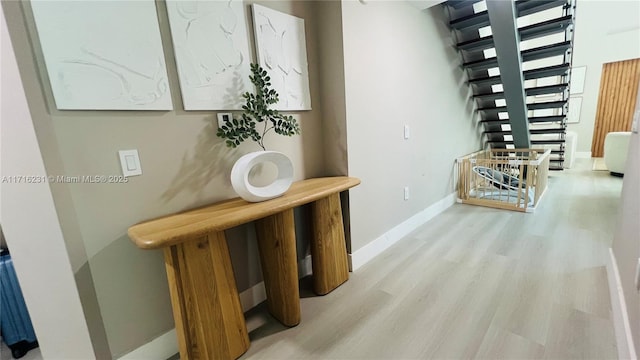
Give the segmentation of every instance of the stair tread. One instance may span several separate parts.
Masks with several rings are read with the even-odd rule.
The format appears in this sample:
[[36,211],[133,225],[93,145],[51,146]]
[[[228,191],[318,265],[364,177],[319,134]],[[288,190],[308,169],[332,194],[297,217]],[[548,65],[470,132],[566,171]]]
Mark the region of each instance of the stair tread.
[[564,115],[550,115],[552,116],[547,116],[529,117],[529,121],[530,123],[551,122],[558,122],[563,120],[566,116]]
[[477,39],[475,39],[459,43],[455,46],[459,49],[467,51],[472,50],[476,51],[488,49],[493,47],[493,36],[492,35],[484,37]]
[[492,58],[488,58],[469,62],[463,64],[463,67],[469,68],[473,68],[477,70],[486,69],[494,67],[497,67],[498,63],[497,62],[497,57],[490,57]]
[[507,119],[483,119],[478,122],[482,123],[509,123],[509,120]]
[[507,107],[505,106],[501,106],[497,107],[493,106],[494,107],[485,107],[479,108],[476,110],[481,111],[492,111],[501,112],[505,112],[507,111]]
[[[567,99],[562,101],[553,101],[549,102],[531,103],[527,104],[528,110],[534,110],[552,108],[558,108],[563,106],[567,103]],[[479,111],[490,111],[507,112],[507,106],[500,106],[498,107],[484,107],[476,109]]]
[[[524,89],[527,93],[527,96],[532,96],[529,94],[539,93],[550,94],[548,93],[560,92],[570,86],[569,85],[568,83],[559,83],[561,84],[557,84],[541,86],[532,87]],[[560,89],[560,91],[554,91],[557,90]],[[545,92],[548,91],[550,92]]]
[[501,77],[498,75],[495,76],[485,77],[469,80],[469,84],[475,85],[479,85],[483,84],[488,85],[498,84],[501,83]]
[[500,99],[504,98],[504,92],[492,92],[494,93],[490,93],[473,95],[474,98],[479,99],[485,100],[496,99]]
[[466,16],[450,21],[450,27],[459,30],[468,30],[477,29],[489,25],[489,16],[487,10]]
[[525,50],[521,52],[522,60],[524,62],[536,60],[554,56],[560,55],[571,47],[571,41],[563,41],[565,42],[556,43],[539,47],[534,48]]
[[563,101],[558,101],[544,102],[527,104],[528,111],[529,110],[537,110],[541,109],[558,108],[563,107],[567,102],[567,100],[561,100]]
[[448,0],[446,4],[451,7],[455,8],[456,9],[460,9],[468,6],[472,6],[475,3],[482,1],[483,0]]
[[571,15],[567,15],[562,17],[549,20],[526,26],[519,29],[521,41],[529,40],[531,39],[556,33],[563,31],[572,23],[573,19]]
[[[558,115],[556,116],[528,117],[529,123],[557,122],[561,122],[567,116],[563,115]],[[483,123],[489,123],[504,124],[509,123],[509,119],[483,119],[478,122]]]
[[570,67],[570,63],[563,63],[565,64],[551,66],[549,67],[539,68],[528,70],[523,72],[525,80],[530,80],[544,77],[564,75],[569,71]]
[[565,5],[568,2],[565,0],[521,0],[516,2],[516,6],[518,17],[521,17],[552,8]]
[[483,131],[483,134],[502,135],[508,135],[512,134],[512,132],[508,130],[490,130],[488,131]]
[[547,94],[560,93],[564,91],[568,88],[569,84],[567,83],[559,83],[561,84],[556,84],[545,86],[533,87],[525,89],[527,97],[528,96],[542,95]]
[[549,134],[562,134],[566,133],[566,128],[563,127],[561,128],[538,129],[529,129],[529,133],[532,135]]

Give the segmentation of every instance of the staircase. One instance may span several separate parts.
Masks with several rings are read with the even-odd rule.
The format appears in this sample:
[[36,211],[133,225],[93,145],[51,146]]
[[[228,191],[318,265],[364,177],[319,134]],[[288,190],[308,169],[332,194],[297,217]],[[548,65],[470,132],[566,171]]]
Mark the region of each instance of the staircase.
[[552,152],[550,169],[563,170],[566,127],[566,118],[568,107],[575,0],[518,0],[514,2],[506,0],[448,0],[445,5],[463,65],[468,74],[469,81],[484,130],[485,141],[492,148],[550,148]]

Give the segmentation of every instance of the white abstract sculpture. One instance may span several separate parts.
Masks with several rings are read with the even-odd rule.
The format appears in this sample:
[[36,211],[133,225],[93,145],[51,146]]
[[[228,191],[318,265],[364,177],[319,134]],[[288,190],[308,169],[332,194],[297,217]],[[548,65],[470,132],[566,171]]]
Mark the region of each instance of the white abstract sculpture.
[[[288,157],[280,152],[272,151],[260,151],[250,153],[243,156],[234,164],[231,173],[231,180],[232,186],[238,195],[245,200],[249,202],[260,202],[281,196],[288,190],[292,183],[293,179],[293,167],[292,163]],[[269,185],[262,187],[257,187],[250,184],[249,179],[249,174],[252,168],[257,165],[266,162],[270,162],[277,166],[278,173],[277,178]]]

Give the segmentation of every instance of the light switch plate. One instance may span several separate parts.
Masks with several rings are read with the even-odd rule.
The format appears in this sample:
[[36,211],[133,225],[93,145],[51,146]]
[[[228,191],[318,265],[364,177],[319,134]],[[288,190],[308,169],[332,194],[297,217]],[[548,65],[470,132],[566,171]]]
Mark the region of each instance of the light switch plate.
[[122,150],[118,151],[120,160],[123,176],[127,177],[141,175],[142,171],[139,157],[137,149],[130,150]]

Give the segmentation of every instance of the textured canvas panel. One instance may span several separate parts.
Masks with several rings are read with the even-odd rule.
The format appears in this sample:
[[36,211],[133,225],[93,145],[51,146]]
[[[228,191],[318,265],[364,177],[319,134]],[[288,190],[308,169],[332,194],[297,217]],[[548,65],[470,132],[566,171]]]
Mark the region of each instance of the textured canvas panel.
[[586,77],[586,66],[581,66],[579,67],[573,67],[571,71],[571,76],[570,93],[571,95],[582,94],[584,90],[584,86]]
[[582,97],[571,97],[569,100],[569,104],[567,116],[567,123],[579,123],[580,119],[581,110],[582,102]]
[[38,32],[56,104],[59,109],[114,110],[172,110],[172,105],[154,0],[121,1],[59,1],[33,0],[32,6]]
[[311,105],[306,47],[304,20],[287,14],[254,4],[253,9],[253,16],[257,55],[259,64],[268,71],[274,88],[280,94],[280,100],[274,107],[279,110],[311,110]]
[[229,0],[225,1],[168,1],[167,6],[183,101],[185,110],[241,110],[244,101],[240,95],[249,90],[251,85],[248,78],[250,74],[250,53],[244,7],[241,0]]

